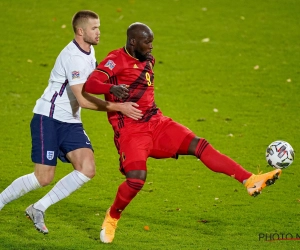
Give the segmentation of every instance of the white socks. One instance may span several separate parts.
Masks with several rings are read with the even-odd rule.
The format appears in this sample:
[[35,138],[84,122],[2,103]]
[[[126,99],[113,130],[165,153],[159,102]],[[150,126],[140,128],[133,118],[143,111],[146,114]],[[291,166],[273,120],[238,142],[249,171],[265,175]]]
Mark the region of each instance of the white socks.
[[73,192],[82,186],[82,185],[90,180],[90,178],[89,178],[80,172],[76,170],[75,170],[60,180],[44,197],[34,204],[35,208],[44,212],[48,207],[57,202],[65,198],[71,194]]
[[[76,170],[75,170],[60,180],[45,196],[36,203],[34,205],[35,208],[44,211],[51,205],[70,195],[73,192],[82,186],[82,185],[90,180],[87,176]],[[18,198],[31,191],[41,187],[34,173],[33,173],[20,177],[11,183],[0,195],[0,210],[8,203]]]
[[34,173],[30,173],[32,174],[25,175],[13,181],[0,195],[0,210],[8,203],[18,198],[31,191],[41,187]]

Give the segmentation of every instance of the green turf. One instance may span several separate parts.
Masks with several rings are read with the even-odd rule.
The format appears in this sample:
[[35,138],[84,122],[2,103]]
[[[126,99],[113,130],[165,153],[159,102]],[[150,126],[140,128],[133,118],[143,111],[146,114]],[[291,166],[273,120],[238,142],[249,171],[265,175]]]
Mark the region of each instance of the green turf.
[[[129,24],[136,21],[144,22],[152,28],[155,37],[153,54],[156,58],[155,75],[156,102],[165,114],[190,128],[198,135],[207,139],[216,148],[238,162],[251,172],[270,171],[266,163],[264,153],[268,144],[278,139],[286,140],[295,148],[296,159],[292,166],[284,171],[280,180],[256,198],[250,197],[240,183],[226,176],[209,171],[203,164],[193,157],[182,157],[178,160],[169,159],[160,160],[148,159],[149,172],[147,181],[143,189],[125,211],[119,223],[114,243],[110,245],[102,244],[99,239],[99,230],[106,210],[113,201],[117,187],[123,181],[123,177],[118,171],[118,157],[112,140],[113,134],[104,114],[84,110],[82,114],[86,129],[94,145],[97,168],[97,176],[73,195],[49,208],[46,214],[46,221],[50,234],[45,236],[37,232],[23,214],[25,208],[43,196],[62,177],[72,170],[70,165],[59,163],[54,182],[49,186],[30,193],[6,206],[0,213],[0,249],[64,250],[69,249],[260,249],[299,249],[300,241],[293,240],[279,241],[266,241],[265,235],[274,235],[300,237],[300,194],[298,153],[300,76],[299,64],[300,52],[299,42],[300,4],[298,0],[233,1],[229,0],[164,0],[140,1],[136,0],[96,1],[66,1],[2,0],[0,4],[1,13],[0,65],[1,86],[0,99],[0,117],[2,130],[0,144],[1,173],[0,178],[0,191],[10,184],[14,179],[33,170],[30,155],[31,146],[29,125],[34,104],[46,87],[50,71],[59,52],[73,37],[70,19],[75,12],[81,9],[91,9],[99,13],[101,20],[101,42],[96,48],[97,59],[101,60],[109,51],[125,45],[125,33]],[[151,228],[148,232],[143,229],[146,224]],[[208,43],[201,41],[209,37]]]

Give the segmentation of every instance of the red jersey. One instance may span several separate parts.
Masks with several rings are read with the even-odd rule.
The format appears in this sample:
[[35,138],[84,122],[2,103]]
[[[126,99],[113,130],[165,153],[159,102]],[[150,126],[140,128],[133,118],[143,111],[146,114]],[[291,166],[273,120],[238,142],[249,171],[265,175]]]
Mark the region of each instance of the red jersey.
[[105,100],[113,102],[134,102],[138,104],[140,109],[143,113],[143,118],[137,121],[134,120],[125,116],[120,112],[108,112],[108,118],[114,129],[119,129],[123,127],[128,123],[140,123],[149,121],[155,114],[162,114],[155,103],[154,96],[154,73],[153,69],[155,62],[154,56],[150,55],[146,61],[142,62],[130,55],[125,48],[120,48],[109,53],[105,59],[97,66],[97,70],[106,74],[109,78],[107,83],[115,85],[125,84],[129,86],[129,94],[128,98],[121,100],[116,97],[112,94],[105,94]]

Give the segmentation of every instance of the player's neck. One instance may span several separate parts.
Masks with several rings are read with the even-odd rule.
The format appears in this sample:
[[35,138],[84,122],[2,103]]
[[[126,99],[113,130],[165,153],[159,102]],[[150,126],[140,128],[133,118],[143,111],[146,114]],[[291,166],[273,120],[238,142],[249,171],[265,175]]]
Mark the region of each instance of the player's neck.
[[81,39],[80,39],[76,37],[74,39],[76,42],[80,47],[80,48],[88,53],[89,53],[91,49],[91,45],[88,43],[87,43]]

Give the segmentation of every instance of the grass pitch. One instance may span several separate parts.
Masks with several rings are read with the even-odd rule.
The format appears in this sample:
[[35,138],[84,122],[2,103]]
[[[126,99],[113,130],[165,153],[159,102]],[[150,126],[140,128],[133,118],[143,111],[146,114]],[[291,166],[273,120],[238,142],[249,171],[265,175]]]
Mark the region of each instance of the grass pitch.
[[[300,240],[286,240],[300,237],[299,210],[300,206],[298,149],[299,145],[299,63],[300,53],[299,42],[300,4],[298,0],[275,1],[186,0],[142,1],[135,0],[97,1],[36,1],[32,0],[16,1],[0,1],[2,36],[0,41],[1,65],[0,119],[2,131],[0,143],[1,172],[0,185],[1,191],[16,178],[33,171],[30,155],[31,146],[29,124],[36,99],[40,97],[47,83],[51,69],[59,52],[73,37],[70,18],[79,9],[92,9],[101,16],[101,43],[95,48],[98,62],[111,50],[125,45],[125,31],[132,22],[139,21],[148,24],[154,32],[154,41],[156,102],[166,115],[187,126],[200,136],[205,138],[216,148],[238,162],[253,173],[270,171],[264,156],[266,147],[273,141],[280,139],[288,141],[296,151],[296,161],[284,171],[279,181],[255,198],[250,197],[240,183],[224,175],[213,173],[194,157],[181,157],[177,160],[170,159],[160,160],[148,159],[149,174],[144,188],[127,208],[118,225],[115,241],[109,245],[102,244],[99,239],[99,230],[106,210],[113,200],[118,186],[124,179],[118,171],[118,156],[113,144],[113,133],[106,119],[106,114],[84,110],[82,114],[86,129],[93,143],[97,166],[97,176],[74,194],[49,208],[46,214],[46,223],[50,234],[45,236],[38,233],[24,215],[25,208],[42,197],[62,177],[72,170],[71,165],[59,163],[53,185],[32,192],[6,206],[0,213],[0,249],[64,250],[69,249],[272,249],[299,249]],[[143,230],[146,225],[150,230]]]

